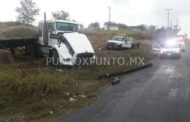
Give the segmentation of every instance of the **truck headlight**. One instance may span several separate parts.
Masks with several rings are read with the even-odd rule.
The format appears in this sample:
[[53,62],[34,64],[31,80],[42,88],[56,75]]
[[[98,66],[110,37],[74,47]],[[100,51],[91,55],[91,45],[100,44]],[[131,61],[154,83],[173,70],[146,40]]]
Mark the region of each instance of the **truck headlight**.
[[177,53],[180,53],[180,50],[178,50]]
[[164,50],[161,50],[160,53],[163,54],[164,52]]
[[63,60],[66,62],[70,62],[71,60],[71,58],[67,58]]

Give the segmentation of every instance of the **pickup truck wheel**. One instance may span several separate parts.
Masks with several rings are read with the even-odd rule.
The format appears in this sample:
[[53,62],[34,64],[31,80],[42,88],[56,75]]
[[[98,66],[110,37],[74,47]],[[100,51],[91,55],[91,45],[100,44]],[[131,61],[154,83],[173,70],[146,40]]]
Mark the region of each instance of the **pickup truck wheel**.
[[131,47],[133,49],[137,48],[136,47],[136,45],[132,44]]
[[107,46],[106,45],[106,49],[109,50],[111,48]]
[[118,48],[120,51],[122,49],[122,45],[119,45]]
[[132,44],[132,48],[135,49],[139,47],[135,44]]
[[57,66],[59,66],[60,65],[58,52],[55,50],[53,50],[52,55],[52,65]]
[[181,58],[181,54],[178,54],[177,57],[177,59],[180,59]]

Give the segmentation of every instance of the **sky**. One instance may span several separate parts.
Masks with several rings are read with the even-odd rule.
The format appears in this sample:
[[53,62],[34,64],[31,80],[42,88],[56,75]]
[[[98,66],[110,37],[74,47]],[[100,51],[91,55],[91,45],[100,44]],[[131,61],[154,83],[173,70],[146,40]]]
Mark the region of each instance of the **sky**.
[[[51,15],[52,11],[63,10],[70,14],[70,19],[75,20],[87,27],[91,22],[100,22],[101,25],[108,20],[108,7],[111,7],[111,21],[118,23],[123,23],[127,25],[138,25],[142,24],[151,25],[155,25],[159,27],[167,25],[167,14],[165,9],[169,8],[173,9],[170,14],[170,21],[173,25],[177,23],[177,17],[179,20],[179,24],[182,28],[182,32],[189,33],[190,35],[190,9],[189,4],[190,6],[190,1],[186,0],[33,0],[41,10],[39,15],[36,18],[35,24],[37,25],[38,21],[43,19],[43,13],[46,12],[48,19],[53,19]],[[16,7],[19,6],[20,0],[0,0],[0,21],[15,21],[17,14],[15,11]]]

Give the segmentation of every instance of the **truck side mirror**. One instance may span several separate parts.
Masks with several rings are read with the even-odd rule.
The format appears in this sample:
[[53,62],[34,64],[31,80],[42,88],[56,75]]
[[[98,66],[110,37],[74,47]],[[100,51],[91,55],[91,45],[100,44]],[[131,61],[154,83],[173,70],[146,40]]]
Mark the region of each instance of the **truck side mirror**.
[[61,45],[61,39],[58,39],[57,43],[59,48]]

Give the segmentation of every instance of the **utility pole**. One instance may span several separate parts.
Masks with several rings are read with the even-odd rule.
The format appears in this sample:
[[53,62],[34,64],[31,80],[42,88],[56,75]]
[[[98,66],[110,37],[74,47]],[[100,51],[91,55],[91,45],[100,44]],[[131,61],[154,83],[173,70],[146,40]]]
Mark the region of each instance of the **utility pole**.
[[167,12],[168,17],[167,20],[167,26],[169,29],[170,25],[170,11],[174,9],[165,9]]
[[167,20],[167,40],[169,38],[169,34],[170,22],[170,11],[174,9],[165,9],[167,12],[167,17],[168,15]]
[[171,20],[170,24],[171,30],[172,36],[173,34],[173,22]]
[[107,26],[108,26],[108,30],[110,30],[111,17],[111,7],[108,7],[109,20],[109,22]]
[[178,30],[179,22],[179,18],[177,18],[176,23],[176,27]]

